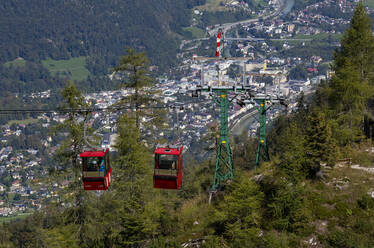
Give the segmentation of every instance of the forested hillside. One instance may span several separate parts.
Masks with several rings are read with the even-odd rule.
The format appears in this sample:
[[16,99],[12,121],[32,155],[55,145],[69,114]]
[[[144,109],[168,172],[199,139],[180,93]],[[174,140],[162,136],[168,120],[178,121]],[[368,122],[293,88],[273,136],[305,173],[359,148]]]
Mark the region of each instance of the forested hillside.
[[[48,102],[56,105],[56,97],[55,90],[62,88],[68,79],[74,80],[76,77],[78,87],[86,92],[95,90],[112,89],[116,87],[107,76],[112,70],[121,55],[125,54],[125,46],[130,46],[138,50],[146,51],[151,61],[151,65],[156,65],[160,71],[168,69],[176,60],[177,44],[183,33],[182,27],[189,25],[192,6],[203,4],[206,0],[182,0],[178,1],[158,0],[123,1],[109,0],[102,1],[78,0],[57,0],[33,1],[21,0],[19,1],[1,1],[0,6],[0,89],[0,100],[2,108],[22,107],[26,104],[22,98],[23,95],[52,89],[52,96]],[[33,103],[28,100],[27,106],[41,107],[40,102]],[[68,66],[62,67],[57,63],[63,59]],[[73,58],[79,58],[81,64],[74,64]],[[69,74],[73,68],[78,76]]]
[[[148,137],[139,130],[140,112],[124,114],[118,121],[117,155],[112,157],[113,181],[110,190],[100,194],[83,191],[80,180],[80,168],[77,158],[82,145],[83,123],[76,121],[82,113],[70,113],[69,118],[54,131],[66,130],[69,134],[60,149],[60,156],[56,162],[63,164],[67,170],[51,174],[52,184],[68,173],[75,174],[75,179],[57,201],[24,220],[0,225],[0,247],[209,247],[333,247],[374,247],[374,176],[367,167],[373,167],[374,156],[372,146],[372,137],[374,86],[374,38],[372,32],[372,22],[360,2],[349,27],[341,40],[341,46],[336,50],[332,67],[335,73],[329,80],[321,84],[308,102],[302,95],[298,102],[298,110],[287,116],[281,116],[274,122],[268,138],[271,149],[271,159],[254,172],[252,164],[256,141],[243,135],[233,141],[234,160],[236,176],[234,181],[228,184],[214,197],[212,204],[208,204],[208,191],[212,180],[214,160],[210,159],[200,164],[192,163],[185,167],[183,187],[178,191],[157,190],[152,188],[152,151],[142,141]],[[143,86],[134,81],[148,79],[143,55],[133,53],[124,57],[118,70],[130,72],[135,87],[139,91]],[[72,83],[63,90],[64,106],[85,107],[83,97]],[[136,62],[141,68],[140,76],[129,70]]]
[[166,64],[174,60],[176,47],[175,34],[181,31],[181,27],[190,24],[190,8],[197,4],[206,2],[201,0],[188,1],[184,0],[179,1],[151,0],[129,1],[116,1],[112,0],[106,1],[69,0],[59,1],[55,0],[43,1],[30,1],[22,0],[17,2],[11,1],[3,1],[0,5],[0,37],[1,57],[0,62],[7,62],[19,57],[32,61],[39,61],[49,57],[55,59],[66,59],[72,57],[85,56],[104,57],[104,61],[114,63],[120,54],[123,54],[125,46],[131,46],[138,49],[145,49],[152,61],[162,61]]
[[[146,51],[151,61],[151,65],[156,65],[160,70],[164,70],[176,62],[177,43],[183,33],[182,26],[189,26],[191,9],[195,5],[203,4],[206,0],[194,0],[168,1],[164,0],[116,1],[65,0],[31,1],[21,0],[19,1],[1,1],[0,6],[0,79],[1,97],[9,97],[7,104],[16,105],[19,100],[15,99],[13,93],[22,94],[50,89],[56,89],[65,84],[66,78],[72,78],[69,74],[70,67],[81,70],[77,73],[88,70],[89,76],[78,76],[80,82],[77,86],[84,91],[106,89],[114,86],[104,75],[110,73],[121,55],[125,54],[125,47],[130,46],[138,50]],[[70,63],[69,59],[80,57],[83,62],[79,65],[70,64],[69,69],[58,67],[57,61],[64,60]]]

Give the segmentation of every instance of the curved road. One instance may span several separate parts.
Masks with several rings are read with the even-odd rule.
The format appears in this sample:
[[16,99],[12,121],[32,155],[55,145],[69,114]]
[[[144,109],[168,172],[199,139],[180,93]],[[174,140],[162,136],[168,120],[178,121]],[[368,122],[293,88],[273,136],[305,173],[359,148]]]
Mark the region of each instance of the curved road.
[[250,19],[236,22],[232,23],[226,23],[212,29],[208,31],[209,35],[211,36],[217,33],[219,29],[222,29],[224,33],[225,32],[235,26],[241,24],[249,24],[254,22],[258,22],[260,18],[265,19],[263,20],[273,17],[278,16],[282,11],[283,7],[285,7],[285,0],[278,0],[277,3],[278,6],[276,11],[266,16],[263,16],[259,18]]
[[[244,131],[248,131],[250,126],[255,120],[253,117],[257,112],[257,109],[248,113],[242,117],[230,128],[230,133],[234,135],[241,135]],[[255,19],[250,19],[236,22],[223,24],[209,31],[208,32],[210,36],[215,35],[220,28],[225,32],[235,26],[241,24],[248,24],[258,22],[260,18],[253,18]],[[267,19],[278,16],[283,10],[286,5],[286,0],[278,0],[277,4],[278,6],[277,10],[271,14],[261,17],[263,19]],[[259,38],[228,38],[231,40],[266,40]],[[182,42],[181,47],[182,49],[184,45],[191,42],[201,40],[206,40],[210,38],[202,38],[200,39],[191,40]],[[311,40],[309,39],[296,39],[299,40]],[[282,40],[280,39],[272,39],[275,40]],[[293,39],[288,39],[291,40]]]
[[254,121],[257,121],[252,117],[258,113],[258,111],[257,110],[253,110],[246,114],[237,121],[229,130],[229,132],[233,135],[238,136],[242,135],[244,131],[248,132],[250,127]]
[[[218,32],[219,29],[221,29],[225,32],[237,25],[242,24],[248,24],[256,22],[258,22],[260,18],[265,19],[263,20],[278,16],[283,10],[284,7],[286,7],[286,1],[288,0],[278,0],[277,3],[277,10],[270,14],[266,16],[263,16],[259,18],[249,19],[232,23],[226,23],[218,26],[208,31],[209,34],[211,38],[211,36],[215,36]],[[204,40],[208,40],[210,38],[202,38],[198,39],[188,40],[183,40],[179,48],[182,49],[187,44],[192,42]],[[228,39],[246,40],[259,41],[266,40],[263,38],[228,38]],[[304,39],[298,39],[300,40],[304,40]],[[310,39],[306,39],[305,40],[309,40]],[[291,40],[293,39],[288,39]]]

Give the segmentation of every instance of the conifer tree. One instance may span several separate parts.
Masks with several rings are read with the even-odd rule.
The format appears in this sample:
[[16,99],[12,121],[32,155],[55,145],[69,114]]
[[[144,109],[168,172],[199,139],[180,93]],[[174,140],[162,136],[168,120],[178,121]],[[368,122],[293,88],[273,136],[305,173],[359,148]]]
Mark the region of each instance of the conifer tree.
[[292,121],[284,130],[279,137],[279,142],[277,142],[278,149],[281,149],[277,152],[280,153],[280,161],[279,166],[280,170],[284,172],[289,181],[296,182],[306,177],[305,170],[305,161],[307,160],[304,147],[305,141],[305,136],[301,127],[298,126],[296,121]]
[[260,230],[259,228],[262,215],[262,208],[261,204],[263,200],[264,196],[259,187],[255,182],[244,177],[240,177],[238,181],[232,184],[230,188],[232,191],[225,195],[223,200],[215,207],[213,216],[211,218],[213,221],[212,225],[216,230],[218,232],[222,232],[232,246],[233,247],[257,247],[259,241],[258,234]]
[[373,87],[370,86],[374,83],[374,64],[371,62],[374,61],[374,38],[372,32],[372,24],[371,20],[366,13],[361,1],[357,7],[351,22],[351,26],[345,32],[341,42],[341,48],[334,53],[334,62],[332,66],[335,73],[330,83],[330,94],[329,101],[341,129],[344,130],[345,135],[340,137],[342,143],[350,143],[359,138],[362,132],[362,122],[368,101],[373,95]]
[[320,169],[321,163],[324,162],[332,165],[335,152],[335,146],[332,140],[331,135],[331,129],[325,117],[324,113],[318,110],[313,110],[307,119],[307,125],[305,131],[305,149],[308,160],[305,166],[306,172],[308,176],[313,178]]
[[132,94],[118,104],[128,103],[135,108],[135,115],[136,127],[140,128],[141,118],[144,117],[150,119],[152,124],[159,124],[161,121],[161,117],[160,113],[149,108],[153,105],[157,104],[159,102],[153,96],[158,92],[150,88],[154,80],[151,78],[148,69],[149,60],[146,56],[145,52],[138,53],[133,49],[128,47],[126,50],[126,55],[121,58],[119,65],[113,70],[116,72],[120,72],[122,77],[126,78],[125,82],[121,84],[121,88],[124,88],[133,90],[133,94]]
[[[73,197],[69,197],[74,200],[74,207],[69,210],[67,214],[69,216],[69,220],[74,224],[78,225],[78,232],[72,234],[77,235],[77,239],[80,246],[84,244],[85,236],[84,229],[85,223],[89,215],[88,210],[84,205],[88,203],[85,198],[87,195],[83,190],[80,178],[81,167],[78,158],[79,154],[83,151],[84,145],[84,128],[85,118],[87,118],[87,114],[74,110],[81,109],[85,109],[89,106],[85,101],[83,96],[79,90],[76,87],[74,83],[68,82],[64,89],[62,91],[62,95],[65,101],[60,107],[63,109],[71,109],[75,111],[68,112],[66,120],[64,122],[57,125],[53,128],[52,132],[56,134],[62,131],[68,132],[69,136],[65,139],[56,154],[68,169],[72,168],[74,175],[74,180],[68,190],[73,191]],[[69,159],[71,163],[71,167],[68,163]]]
[[146,231],[146,217],[144,214],[146,203],[146,194],[150,192],[152,183],[151,172],[151,158],[145,146],[139,141],[140,133],[139,128],[137,128],[135,119],[127,115],[122,115],[118,122],[118,135],[116,146],[119,158],[115,163],[117,167],[116,170],[116,179],[117,183],[113,186],[117,187],[116,193],[119,199],[125,199],[122,203],[121,217],[119,221],[121,226],[118,243],[123,247],[139,247],[150,234]]
[[[60,147],[58,154],[60,157],[64,157],[70,159],[72,164],[73,169],[79,169],[78,160],[78,156],[82,151],[84,144],[84,124],[83,120],[85,116],[84,114],[76,111],[71,111],[73,112],[68,112],[66,120],[64,122],[57,125],[52,129],[52,133],[56,134],[61,131],[66,131],[69,133],[69,137],[65,139]],[[65,101],[60,107],[62,109],[78,109],[87,108],[88,104],[84,102],[84,98],[81,93],[76,87],[74,83],[68,82],[66,86],[62,91],[62,95]]]
[[302,92],[298,97],[297,104],[296,106],[297,110],[295,118],[299,125],[305,122],[306,117],[308,114],[308,106],[307,102],[305,98],[304,92]]
[[367,14],[361,0],[355,11],[349,28],[345,32],[341,41],[341,48],[334,53],[334,62],[332,68],[339,77],[339,73],[347,67],[351,67],[359,72],[360,81],[370,81],[370,83],[374,85],[374,81],[370,80],[374,78],[373,72],[374,70],[374,64],[372,63],[374,59],[374,37],[372,31],[372,21]]

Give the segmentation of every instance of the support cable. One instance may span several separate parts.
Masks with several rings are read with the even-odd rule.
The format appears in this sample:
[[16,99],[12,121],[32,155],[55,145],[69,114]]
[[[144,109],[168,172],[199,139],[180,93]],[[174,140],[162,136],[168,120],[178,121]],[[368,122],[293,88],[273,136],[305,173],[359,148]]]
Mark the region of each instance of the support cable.
[[[70,108],[64,109],[60,108],[52,109],[0,109],[0,115],[7,115],[21,113],[27,113],[54,114],[58,113],[62,114],[69,113],[82,113],[103,112],[115,112],[123,110],[130,110],[136,108],[133,106],[115,106],[117,107],[97,108]],[[165,105],[161,105],[151,106],[141,107],[138,109],[166,109],[171,108],[175,105],[173,104],[169,104]],[[187,105],[196,103],[194,100],[193,102],[183,103],[179,104],[184,106]]]

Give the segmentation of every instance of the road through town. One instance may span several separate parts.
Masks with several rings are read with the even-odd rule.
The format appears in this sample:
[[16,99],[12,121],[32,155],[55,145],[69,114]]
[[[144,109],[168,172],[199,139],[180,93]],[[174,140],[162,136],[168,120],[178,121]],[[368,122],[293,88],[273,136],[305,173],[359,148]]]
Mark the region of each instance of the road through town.
[[[219,28],[220,29],[225,33],[235,26],[242,24],[249,24],[257,22],[261,19],[264,20],[277,17],[278,16],[284,13],[285,13],[289,12],[293,5],[294,1],[295,0],[278,0],[277,2],[277,6],[276,10],[272,13],[261,17],[244,20],[232,23],[226,23],[219,25],[215,25],[217,26],[213,28],[208,31],[210,37],[215,36],[218,32]],[[184,46],[189,43],[203,40],[207,40],[210,38],[198,38],[200,39],[187,40],[183,40],[181,44],[180,45],[180,49],[183,49]],[[246,38],[230,38],[232,39],[245,40],[260,41],[265,39],[260,38],[256,38],[248,37]]]

